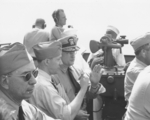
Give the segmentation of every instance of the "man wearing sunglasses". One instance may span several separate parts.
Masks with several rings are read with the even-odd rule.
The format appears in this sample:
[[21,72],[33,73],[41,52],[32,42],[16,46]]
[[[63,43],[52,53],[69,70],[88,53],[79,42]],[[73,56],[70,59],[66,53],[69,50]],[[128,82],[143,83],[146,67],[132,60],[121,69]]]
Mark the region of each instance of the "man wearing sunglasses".
[[80,77],[85,78],[90,80],[86,95],[83,97],[86,99],[84,99],[81,107],[75,118],[75,120],[87,120],[89,116],[86,109],[87,100],[90,99],[96,98],[97,95],[101,93],[105,92],[105,87],[104,89],[103,85],[99,84],[100,78],[101,78],[102,70],[100,65],[96,65],[91,73],[92,74],[87,74],[82,70],[77,69],[75,66],[73,66],[75,59],[75,55],[79,48],[77,45],[77,36],[72,34],[73,35],[65,34],[63,38],[60,39],[65,39],[63,43],[62,41],[62,58],[61,56],[62,63],[59,68],[58,72],[56,73],[59,73],[52,78],[60,82],[63,86],[65,90],[70,102],[74,100],[76,97],[81,88]]
[[85,94],[88,86],[89,81],[90,80],[81,78],[81,89],[74,100],[71,102],[70,102],[68,97],[66,94],[65,90],[60,81],[62,80],[60,80],[54,81],[56,80],[52,80],[51,76],[58,73],[56,72],[59,70],[59,66],[61,59],[62,47],[60,42],[56,41],[52,43],[42,43],[38,45],[34,46],[34,50],[36,57],[36,58],[38,61],[39,74],[37,79],[37,83],[35,86],[35,90],[32,97],[29,101],[32,105],[33,104],[39,108],[43,111],[48,115],[52,117],[61,119],[66,120],[71,120],[75,117],[79,110]]
[[31,56],[28,54],[24,46],[20,43],[15,43],[6,48],[1,48],[0,51],[0,99],[2,99],[8,104],[11,111],[11,116],[16,120],[54,120],[53,118],[49,117],[45,114],[35,107],[26,102],[25,100],[29,99],[32,95],[36,81],[35,77],[36,78],[38,74],[38,72],[35,66]]

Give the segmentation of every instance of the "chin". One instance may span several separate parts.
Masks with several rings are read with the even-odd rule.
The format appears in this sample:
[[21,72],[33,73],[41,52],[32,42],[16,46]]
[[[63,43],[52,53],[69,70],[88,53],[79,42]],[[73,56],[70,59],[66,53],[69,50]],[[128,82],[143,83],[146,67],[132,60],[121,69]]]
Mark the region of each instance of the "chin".
[[57,71],[54,71],[50,74],[52,75],[57,74]]
[[74,63],[75,62],[70,62],[70,66],[72,66]]
[[31,98],[32,96],[32,94],[24,96],[24,99],[27,100]]
[[55,72],[51,75],[53,75],[57,74],[57,72]]

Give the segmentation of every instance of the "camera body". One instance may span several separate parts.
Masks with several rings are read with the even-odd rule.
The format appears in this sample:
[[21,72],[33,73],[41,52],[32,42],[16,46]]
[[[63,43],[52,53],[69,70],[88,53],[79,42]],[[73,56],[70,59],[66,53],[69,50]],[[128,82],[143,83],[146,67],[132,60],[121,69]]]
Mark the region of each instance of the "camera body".
[[121,44],[122,48],[124,45],[124,44],[128,44],[128,40],[127,40],[125,35],[121,35],[118,39],[113,39],[111,35],[109,34],[105,34],[102,38],[101,36],[100,43],[107,44],[111,43],[116,44],[118,43]]

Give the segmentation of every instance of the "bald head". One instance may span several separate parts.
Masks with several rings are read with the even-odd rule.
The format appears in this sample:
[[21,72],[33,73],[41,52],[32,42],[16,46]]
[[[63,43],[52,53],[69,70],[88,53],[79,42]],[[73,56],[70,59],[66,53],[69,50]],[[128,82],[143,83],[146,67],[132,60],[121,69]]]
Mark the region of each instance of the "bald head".
[[39,19],[36,19],[35,24],[34,23],[33,28],[38,27],[44,29],[46,27],[45,20],[41,18],[37,18]]

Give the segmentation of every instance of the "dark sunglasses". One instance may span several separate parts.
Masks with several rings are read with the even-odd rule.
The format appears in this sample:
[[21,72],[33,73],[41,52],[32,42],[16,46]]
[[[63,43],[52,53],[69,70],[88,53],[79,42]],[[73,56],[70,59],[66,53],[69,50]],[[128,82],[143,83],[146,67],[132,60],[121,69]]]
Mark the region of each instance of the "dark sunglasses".
[[[35,70],[25,73],[27,74],[19,75],[14,75],[17,76],[22,77],[26,80],[24,81],[29,81],[31,79],[32,75],[33,75],[35,79],[38,75],[38,69],[36,68]],[[6,75],[8,76],[12,76],[12,74],[10,75]]]
[[20,75],[25,78],[25,81],[29,81],[31,79],[32,75],[33,75],[35,79],[38,75],[38,69],[36,69],[32,71],[25,74],[26,75]]

